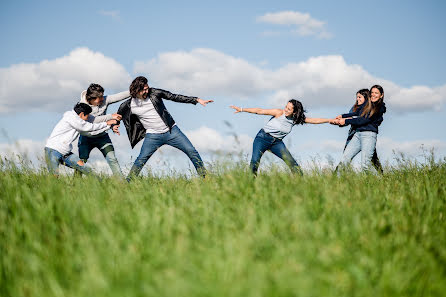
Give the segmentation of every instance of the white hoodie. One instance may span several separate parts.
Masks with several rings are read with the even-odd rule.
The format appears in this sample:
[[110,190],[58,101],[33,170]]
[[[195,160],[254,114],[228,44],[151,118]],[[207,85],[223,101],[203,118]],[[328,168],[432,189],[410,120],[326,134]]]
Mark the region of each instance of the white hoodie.
[[70,153],[72,149],[72,142],[81,134],[87,136],[93,136],[102,133],[110,128],[106,122],[98,123],[90,123],[80,118],[78,114],[73,110],[64,113],[63,117],[56,125],[47,141],[45,146],[49,148],[53,149],[59,152],[63,155]]

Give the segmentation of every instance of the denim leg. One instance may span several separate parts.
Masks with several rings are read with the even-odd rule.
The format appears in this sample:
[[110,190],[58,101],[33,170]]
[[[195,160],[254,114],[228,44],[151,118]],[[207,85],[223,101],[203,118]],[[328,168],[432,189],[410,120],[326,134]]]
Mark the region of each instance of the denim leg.
[[105,138],[104,136],[104,142],[103,140],[99,149],[105,158],[114,176],[120,178],[124,178],[118,161],[115,154],[114,147],[108,135],[107,134]]
[[270,150],[273,154],[280,158],[288,165],[292,172],[296,174],[303,175],[303,173],[300,167],[294,158],[286,147],[282,140],[276,140],[276,142],[271,146]]
[[339,165],[344,166],[348,165],[352,160],[361,150],[361,143],[359,133],[357,132],[348,143],[343,153],[343,155],[341,161]]
[[259,166],[260,160],[266,150],[270,149],[271,145],[274,140],[274,138],[273,137],[269,135],[261,129],[256,136],[253,143],[253,149],[252,156],[250,164],[250,168],[253,174],[256,175]]
[[66,166],[76,170],[77,171],[79,171],[84,174],[91,174],[92,172],[91,168],[84,164],[83,166],[79,165],[77,162],[81,160],[74,154],[70,154],[68,155],[63,157],[64,165],[66,165]]
[[359,132],[360,136],[361,144],[361,167],[363,171],[369,171],[367,170],[375,171],[375,169],[372,165],[371,161],[376,147],[377,133],[370,131],[365,131],[363,132]]
[[62,154],[55,150],[50,148],[45,147],[44,150],[45,154],[45,158],[47,165],[49,173],[55,175],[59,175],[59,165],[62,161]]
[[146,135],[139,155],[135,161],[128,175],[127,180],[130,180],[134,176],[138,176],[140,172],[146,163],[156,150],[166,143],[166,138],[165,133],[160,134],[152,133],[147,133]]
[[193,164],[198,174],[203,177],[206,175],[206,170],[203,163],[201,157],[186,135],[184,135],[180,129],[176,126],[174,126],[171,131],[170,136],[166,144],[167,144],[180,150],[186,154],[189,158]]

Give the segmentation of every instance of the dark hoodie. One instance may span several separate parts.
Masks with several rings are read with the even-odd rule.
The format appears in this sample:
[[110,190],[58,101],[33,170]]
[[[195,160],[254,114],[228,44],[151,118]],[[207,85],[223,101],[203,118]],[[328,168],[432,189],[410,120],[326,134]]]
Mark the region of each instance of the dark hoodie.
[[370,117],[364,117],[360,116],[365,105],[366,104],[360,105],[357,111],[342,115],[343,118],[353,117],[354,118],[344,120],[346,125],[351,125],[353,130],[358,132],[365,131],[370,131],[378,133],[378,126],[382,123],[383,119],[383,115],[386,111],[386,107],[384,102],[383,102],[378,112],[374,114]]

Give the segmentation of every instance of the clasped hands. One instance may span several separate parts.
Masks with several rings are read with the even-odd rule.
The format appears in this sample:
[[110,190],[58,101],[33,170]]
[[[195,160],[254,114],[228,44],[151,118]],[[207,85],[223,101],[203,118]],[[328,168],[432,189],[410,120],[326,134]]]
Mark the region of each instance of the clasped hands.
[[342,118],[342,115],[338,115],[336,118],[332,119],[330,119],[329,123],[333,125],[344,126],[345,124],[345,118]]

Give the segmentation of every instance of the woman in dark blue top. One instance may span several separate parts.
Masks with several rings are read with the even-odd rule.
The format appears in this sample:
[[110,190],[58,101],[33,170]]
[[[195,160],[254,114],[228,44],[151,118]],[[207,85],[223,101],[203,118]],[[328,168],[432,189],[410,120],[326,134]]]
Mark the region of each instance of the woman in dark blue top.
[[364,90],[360,90],[358,93],[364,97],[364,103],[358,106],[355,111],[337,117],[337,121],[335,123],[339,125],[351,125],[352,132],[349,136],[348,142],[344,150],[343,156],[340,165],[348,165],[354,157],[361,151],[361,168],[364,170],[368,170],[372,168],[372,162],[371,161],[376,149],[376,142],[378,131],[378,126],[383,122],[383,114],[387,111],[383,101],[384,97],[384,91],[382,87],[378,85],[376,85],[371,88],[371,92],[369,93]]
[[[357,92],[356,96],[356,100],[354,106],[350,109],[349,114],[352,114],[356,112],[360,106],[364,104],[365,102],[365,97],[369,96],[370,98],[370,93],[368,89],[362,89]],[[377,154],[376,147],[371,160],[372,164],[378,172],[382,174],[383,173],[383,169],[380,161]],[[344,152],[348,144],[353,137],[356,131],[356,130],[352,124],[348,132],[348,136],[344,147]],[[338,119],[342,118],[342,115],[340,115],[336,118]],[[379,91],[380,90],[375,87],[377,86],[372,87],[373,90],[374,88]],[[340,125],[340,127],[344,127],[347,125]],[[337,166],[336,171],[338,168]]]

